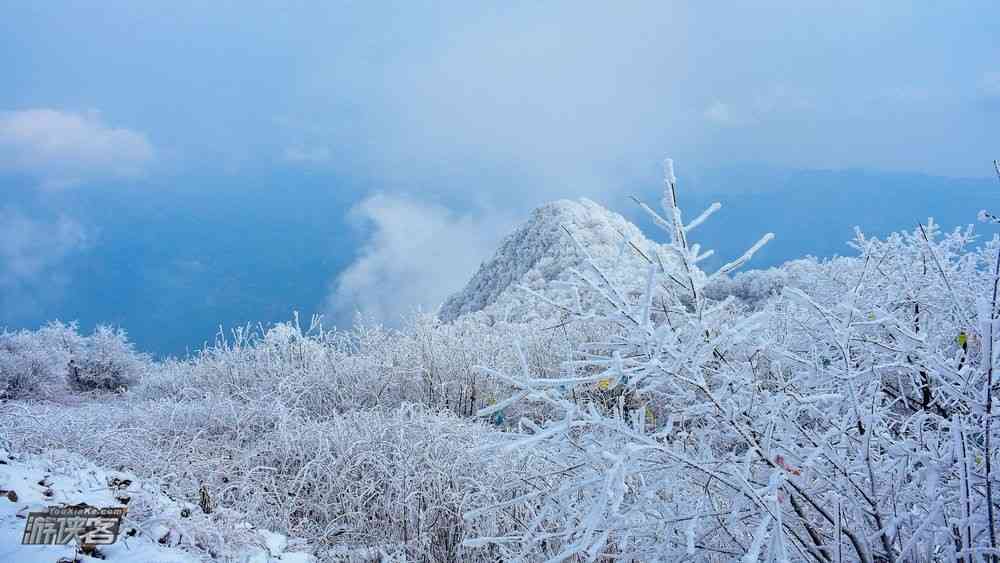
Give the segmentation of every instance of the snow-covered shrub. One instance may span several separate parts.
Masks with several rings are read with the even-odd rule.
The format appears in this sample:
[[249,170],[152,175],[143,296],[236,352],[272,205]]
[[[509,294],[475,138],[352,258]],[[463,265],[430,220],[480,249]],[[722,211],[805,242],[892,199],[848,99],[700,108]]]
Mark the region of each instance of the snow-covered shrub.
[[57,381],[57,375],[53,373],[51,364],[47,360],[44,350],[39,349],[36,342],[26,333],[0,333],[0,399],[13,399],[24,398],[38,392],[43,388]]
[[[671,234],[670,252],[681,259],[681,269],[665,268],[652,256],[645,292],[638,304],[630,303],[597,264],[580,276],[580,283],[603,292],[616,311],[603,316],[623,329],[574,362],[575,377],[539,378],[526,366],[516,372],[491,370],[517,390],[509,400],[547,404],[553,417],[544,423],[524,422],[521,434],[504,449],[535,457],[547,451],[558,470],[528,471],[516,478],[536,489],[529,495],[496,504],[498,508],[522,502],[540,514],[514,537],[483,537],[510,558],[538,559],[542,548],[560,545],[560,558],[660,561],[974,561],[996,552],[995,464],[999,461],[992,420],[998,322],[998,238],[975,247],[970,229],[942,234],[932,223],[879,241],[859,234],[854,244],[860,256],[826,261],[802,261],[786,269],[781,295],[767,295],[749,313],[727,294],[712,297],[704,290],[720,275],[741,265],[758,246],[711,277],[697,268],[700,254],[687,235],[706,215],[684,225],[677,207],[672,169],[668,168],[664,218],[654,213],[654,222]],[[567,391],[601,383],[620,390],[617,408],[600,409],[578,401]]]
[[373,548],[424,561],[463,561],[496,559],[496,551],[490,548],[471,548],[461,545],[470,533],[506,533],[517,527],[515,516],[530,517],[526,511],[519,509],[462,520],[470,492],[481,487],[496,488],[511,468],[507,459],[473,454],[472,450],[494,439],[492,431],[450,415],[437,415],[408,405],[385,413],[357,411],[325,421],[289,421],[289,425],[255,442],[241,457],[240,467],[267,467],[249,479],[236,478],[226,494],[248,511],[268,507],[268,526],[310,539],[321,552],[334,547],[341,553],[364,552]]
[[773,297],[780,294],[782,289],[788,284],[788,275],[786,269],[783,267],[764,270],[751,270],[738,273],[732,276],[720,276],[705,286],[704,291],[706,298],[716,301],[721,301],[730,296],[734,297],[751,309],[759,309],[769,300]]
[[242,536],[231,516],[305,540],[329,561],[380,559],[382,554],[428,561],[495,561],[499,554],[491,546],[463,547],[464,540],[473,535],[506,535],[534,516],[530,507],[516,507],[463,520],[463,513],[489,499],[495,501],[524,490],[500,487],[517,468],[511,458],[479,454],[477,449],[505,436],[480,423],[410,405],[387,411],[360,410],[312,421],[290,412],[277,401],[244,402],[235,398],[207,400],[89,401],[71,409],[49,404],[33,405],[30,410],[0,406],[0,427],[10,428],[14,448],[24,451],[64,448],[80,453],[106,467],[132,471],[179,501],[197,506],[203,492],[220,512],[212,526],[224,535],[207,544],[217,551]]
[[[156,365],[135,392],[145,398],[171,397],[193,399],[209,397],[237,397],[250,402],[259,396],[279,401],[292,411],[308,417],[324,417],[359,409],[391,410],[405,403],[421,404],[433,410],[445,409],[461,416],[472,416],[477,410],[507,395],[510,389],[506,384],[484,376],[475,365],[516,366],[518,360],[511,342],[520,341],[530,363],[537,372],[556,377],[579,344],[602,332],[594,323],[566,323],[561,326],[545,322],[517,323],[485,320],[479,313],[444,324],[431,315],[421,314],[407,318],[401,329],[390,329],[377,325],[359,325],[348,331],[324,331],[315,319],[308,328],[301,328],[297,320],[264,329],[239,329],[187,360],[171,360]],[[528,413],[529,405],[513,405],[507,414],[544,418],[544,412]]]
[[99,390],[104,391],[118,391],[126,389],[139,380],[149,364],[147,357],[136,351],[124,330],[101,325],[95,328],[92,334],[83,339],[76,353],[70,358],[67,368],[67,380],[72,388],[81,391]]
[[163,362],[154,367],[135,392],[141,397],[151,399],[166,397],[191,400],[206,400],[233,397],[247,404],[263,398],[280,403],[290,410],[307,416],[328,417],[347,410],[379,407],[383,402],[387,383],[377,377],[378,364],[385,359],[350,351],[344,335],[326,332],[315,322],[307,329],[301,329],[296,318],[293,322],[277,324],[271,327],[244,327],[233,331],[231,337],[221,333],[215,343],[190,358]]
[[3,331],[0,335],[0,399],[14,399],[35,398],[51,396],[63,381],[69,361],[79,349],[81,338],[76,330],[76,325],[53,322],[36,331],[23,330],[14,332]]

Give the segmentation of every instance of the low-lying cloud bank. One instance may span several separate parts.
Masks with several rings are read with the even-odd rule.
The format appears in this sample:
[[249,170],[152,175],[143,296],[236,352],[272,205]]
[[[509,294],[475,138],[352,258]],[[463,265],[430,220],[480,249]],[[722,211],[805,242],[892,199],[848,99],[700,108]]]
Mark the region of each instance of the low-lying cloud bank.
[[93,232],[54,190],[74,188],[104,179],[133,178],[143,173],[155,157],[154,147],[144,134],[125,128],[108,125],[97,111],[77,112],[43,108],[0,112],[0,172],[22,175],[33,180],[23,194],[27,200],[45,192],[55,197],[40,197],[47,211],[33,210],[26,202],[15,199],[13,203],[0,206],[0,311],[0,324],[28,313],[36,304],[62,294],[69,280],[62,266],[67,258],[87,247],[93,241]]
[[3,312],[0,322],[23,315],[29,315],[38,302],[60,294],[65,288],[69,280],[60,267],[67,257],[86,248],[93,236],[78,220],[63,214],[49,218],[29,216],[13,206],[0,207],[0,308]]
[[144,134],[129,129],[110,126],[104,122],[97,111],[79,113],[42,108],[17,111],[0,112],[0,169],[7,169],[36,176],[47,187],[63,187],[77,185],[93,178],[129,176],[138,175],[154,159],[154,148]]
[[452,293],[458,290],[495,248],[502,237],[514,222],[513,217],[476,211],[458,214],[439,204],[425,202],[399,195],[376,194],[365,199],[350,212],[358,229],[371,229],[371,235],[354,263],[338,276],[333,284],[327,307],[339,324],[348,324],[357,312],[372,319],[391,323],[398,322],[399,317],[416,309],[434,310]]

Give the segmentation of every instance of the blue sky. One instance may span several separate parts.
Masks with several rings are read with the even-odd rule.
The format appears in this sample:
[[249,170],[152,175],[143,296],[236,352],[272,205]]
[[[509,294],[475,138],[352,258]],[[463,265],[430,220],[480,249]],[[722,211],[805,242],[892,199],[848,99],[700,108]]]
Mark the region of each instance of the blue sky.
[[[454,2],[64,2],[5,5],[0,23],[0,315],[0,324],[31,325],[53,316],[96,322],[101,317],[147,335],[156,330],[138,311],[145,304],[171,313],[156,323],[173,334],[169,344],[147,337],[152,346],[176,351],[185,337],[192,347],[211,335],[211,324],[278,319],[297,307],[347,322],[356,308],[386,319],[415,304],[431,306],[462,282],[527,210],[550,199],[586,195],[621,210],[628,194],[655,190],[661,157],[675,157],[681,178],[714,177],[716,181],[690,184],[744,198],[747,184],[735,170],[866,171],[842,178],[879,191],[873,173],[896,185],[920,175],[928,206],[959,185],[947,177],[985,183],[1000,149],[1000,46],[986,1],[946,5],[856,2],[827,7],[788,2],[722,6],[698,3]],[[838,189],[807,173],[790,190]],[[113,271],[111,292],[93,290],[98,271]],[[165,325],[200,318],[191,336]],[[216,295],[206,303],[190,297],[199,293]]]

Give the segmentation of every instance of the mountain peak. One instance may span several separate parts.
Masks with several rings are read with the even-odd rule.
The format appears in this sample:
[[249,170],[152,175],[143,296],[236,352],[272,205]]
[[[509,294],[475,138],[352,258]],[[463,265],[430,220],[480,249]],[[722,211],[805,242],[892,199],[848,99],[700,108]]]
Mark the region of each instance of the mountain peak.
[[587,271],[586,259],[570,238],[568,231],[601,266],[624,275],[624,279],[634,279],[634,274],[644,271],[646,262],[628,243],[636,246],[648,256],[657,244],[646,239],[637,227],[623,217],[588,199],[572,200],[562,199],[545,204],[534,210],[527,221],[502,241],[494,256],[480,267],[463,290],[450,297],[443,305],[439,313],[441,320],[450,321],[464,314],[486,311],[512,320],[525,320],[546,315],[545,307],[521,288],[531,289],[559,301],[569,296],[570,290],[564,283],[574,279],[573,270]]

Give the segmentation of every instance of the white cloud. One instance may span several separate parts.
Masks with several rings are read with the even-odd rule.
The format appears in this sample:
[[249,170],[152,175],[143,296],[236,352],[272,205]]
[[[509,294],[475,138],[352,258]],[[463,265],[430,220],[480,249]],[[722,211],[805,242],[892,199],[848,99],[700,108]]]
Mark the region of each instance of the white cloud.
[[75,220],[64,215],[52,220],[33,219],[14,207],[0,208],[0,287],[9,287],[34,281],[69,254],[85,246],[88,239],[85,229]]
[[348,322],[356,312],[381,321],[394,322],[419,306],[425,310],[434,310],[452,293],[460,289],[472,275],[481,262],[489,257],[510,225],[509,218],[478,214],[458,215],[439,205],[424,203],[404,197],[379,194],[367,198],[352,211],[355,219],[373,229],[371,237],[357,260],[338,277],[328,300],[329,308],[339,322]]
[[67,256],[86,247],[90,237],[86,229],[74,219],[64,216],[48,219],[31,218],[15,207],[0,207],[0,308],[3,312],[1,317],[8,319],[23,315],[30,318],[41,301],[50,299],[63,290],[69,281],[65,273],[60,267]]
[[130,176],[138,174],[154,158],[153,147],[143,134],[128,129],[111,127],[103,122],[99,113],[93,111],[84,113],[65,112],[51,109],[31,109],[0,113],[0,167],[36,175],[47,185],[58,186],[72,185],[93,177]]

